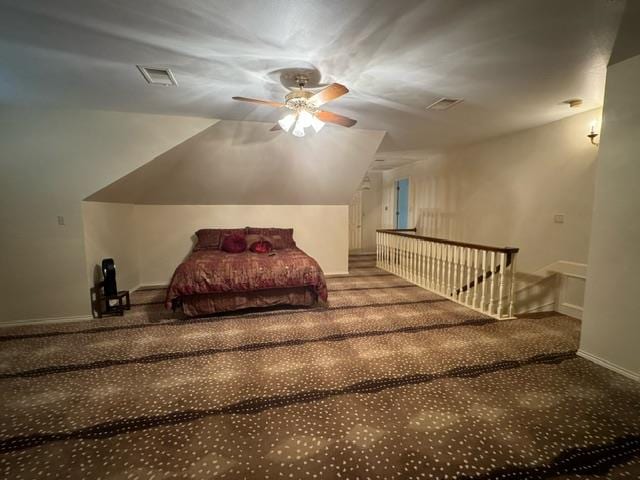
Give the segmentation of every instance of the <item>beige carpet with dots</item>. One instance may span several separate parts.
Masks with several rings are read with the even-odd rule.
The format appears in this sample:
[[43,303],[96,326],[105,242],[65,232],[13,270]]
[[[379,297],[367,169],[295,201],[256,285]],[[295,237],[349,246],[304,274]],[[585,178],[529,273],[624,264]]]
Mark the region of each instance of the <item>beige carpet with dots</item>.
[[163,290],[142,290],[133,295],[134,308],[124,316],[86,322],[0,329],[0,479],[163,479],[167,478],[288,479],[447,479],[640,478],[640,384],[577,357],[580,322],[558,314],[536,314],[509,321],[495,321],[371,267],[371,258],[354,257],[349,276],[329,278],[329,307],[250,312],[188,320],[163,309]]

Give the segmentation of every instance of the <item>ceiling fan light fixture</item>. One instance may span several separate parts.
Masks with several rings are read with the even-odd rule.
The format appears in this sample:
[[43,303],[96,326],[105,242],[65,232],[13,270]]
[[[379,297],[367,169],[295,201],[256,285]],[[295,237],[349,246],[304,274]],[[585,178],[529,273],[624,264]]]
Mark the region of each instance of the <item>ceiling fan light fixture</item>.
[[312,115],[311,125],[317,134],[321,129],[322,129],[325,124],[324,122],[320,120],[314,115],[313,117]]
[[294,124],[296,120],[296,116],[294,113],[290,113],[278,121],[278,122],[280,126],[283,130],[288,132],[293,124]]
[[298,114],[298,122],[301,126],[303,129],[311,126],[312,124],[313,115],[306,110],[301,110]]
[[302,125],[300,120],[299,116],[295,124],[292,134],[297,137],[304,137],[305,135],[304,127]]

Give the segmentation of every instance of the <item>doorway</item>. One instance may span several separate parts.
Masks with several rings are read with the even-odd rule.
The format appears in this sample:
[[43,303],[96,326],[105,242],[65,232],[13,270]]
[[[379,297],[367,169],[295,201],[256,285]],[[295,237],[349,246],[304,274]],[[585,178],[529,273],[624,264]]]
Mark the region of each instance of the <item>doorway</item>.
[[409,228],[408,224],[409,220],[409,178],[396,180],[395,185],[396,189],[395,208],[395,212],[394,227],[397,229],[405,229]]
[[349,251],[355,251],[362,249],[362,191],[356,191],[349,206]]

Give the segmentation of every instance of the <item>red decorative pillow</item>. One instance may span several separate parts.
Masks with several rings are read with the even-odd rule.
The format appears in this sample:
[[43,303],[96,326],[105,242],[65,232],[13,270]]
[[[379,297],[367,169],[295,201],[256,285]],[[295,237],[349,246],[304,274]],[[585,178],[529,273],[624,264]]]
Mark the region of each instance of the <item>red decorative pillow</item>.
[[293,228],[270,228],[248,227],[247,233],[270,238],[273,248],[277,250],[288,248],[295,248],[296,244],[293,238]]
[[262,254],[271,252],[273,249],[272,243],[266,240],[260,240],[251,244],[249,248],[253,252]]
[[247,247],[247,244],[244,235],[236,233],[224,235],[222,243],[221,250],[222,250],[228,253],[241,253],[245,251]]

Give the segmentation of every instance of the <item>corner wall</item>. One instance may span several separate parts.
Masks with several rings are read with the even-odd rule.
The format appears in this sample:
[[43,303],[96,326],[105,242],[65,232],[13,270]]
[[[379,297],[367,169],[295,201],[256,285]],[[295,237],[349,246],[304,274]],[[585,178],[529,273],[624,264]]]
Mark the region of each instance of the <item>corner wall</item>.
[[[2,304],[0,322],[13,322],[26,320],[86,317],[90,314],[89,279],[87,273],[81,203],[83,199],[216,122],[210,119],[100,111],[4,107],[0,109],[0,143],[2,150],[0,161],[0,220],[2,227],[0,238],[0,300]],[[58,225],[57,216],[64,216],[64,225]]]
[[640,379],[640,301],[638,297],[640,268],[640,97],[637,92],[640,81],[640,55],[608,67],[605,97],[604,120],[596,180],[595,199],[589,256],[589,266],[580,350],[580,354],[596,362],[607,366],[638,380]]

